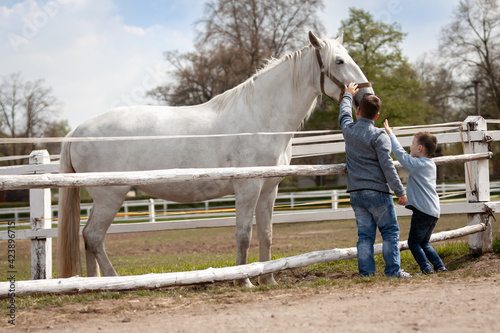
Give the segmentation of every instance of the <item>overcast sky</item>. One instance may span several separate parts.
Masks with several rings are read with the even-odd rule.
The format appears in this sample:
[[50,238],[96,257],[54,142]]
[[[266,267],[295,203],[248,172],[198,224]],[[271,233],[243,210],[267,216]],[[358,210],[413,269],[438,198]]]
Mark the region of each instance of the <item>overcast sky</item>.
[[[45,79],[46,86],[53,88],[53,93],[60,102],[60,119],[67,119],[73,129],[83,121],[112,107],[120,105],[149,103],[142,96],[145,91],[169,79],[165,74],[168,65],[163,58],[163,52],[177,50],[182,53],[193,50],[194,22],[202,17],[204,0],[37,0],[0,0],[0,77],[20,71],[24,80]],[[349,18],[348,7],[364,8],[377,18],[389,23],[397,22],[401,25],[402,31],[408,34],[403,44],[404,55],[414,61],[425,52],[436,50],[440,29],[450,21],[459,0],[368,0],[352,1],[324,0],[326,7],[320,16],[325,26],[328,37],[336,37],[341,20]],[[308,44],[307,35],[304,35],[304,45]]]

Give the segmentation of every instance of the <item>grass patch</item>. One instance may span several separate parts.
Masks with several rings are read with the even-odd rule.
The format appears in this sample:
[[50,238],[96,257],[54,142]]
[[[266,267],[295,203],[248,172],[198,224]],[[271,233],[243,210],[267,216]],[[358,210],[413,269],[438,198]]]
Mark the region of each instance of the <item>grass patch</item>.
[[492,243],[493,253],[500,254],[500,238],[495,238]]
[[469,247],[468,242],[462,241],[461,242],[451,243],[437,247],[436,248],[437,253],[439,254],[445,265],[449,270],[454,270],[462,268],[472,261],[475,258],[469,254]]

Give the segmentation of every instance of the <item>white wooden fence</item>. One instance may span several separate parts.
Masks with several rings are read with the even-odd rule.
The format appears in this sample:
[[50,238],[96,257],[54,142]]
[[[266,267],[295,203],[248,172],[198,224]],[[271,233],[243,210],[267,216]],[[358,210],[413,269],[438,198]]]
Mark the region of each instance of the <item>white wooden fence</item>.
[[[58,174],[58,164],[50,162],[50,158],[46,152],[37,151],[32,154],[29,166],[3,168],[0,172],[0,190],[30,188],[30,218],[31,230],[16,230],[16,239],[32,239],[32,279],[51,279],[52,257],[50,239],[57,236],[57,229],[51,228],[50,188],[62,187],[89,186],[138,185],[169,181],[176,182],[214,179],[224,179],[308,175],[327,175],[345,173],[345,165],[284,166],[272,167],[161,170],[137,172],[127,172],[80,174]],[[491,250],[492,239],[490,217],[498,204],[490,201],[489,171],[488,160],[491,156],[488,149],[489,143],[500,139],[500,131],[487,131],[486,121],[480,117],[472,116],[462,122],[407,128],[398,128],[394,130],[403,146],[409,146],[413,136],[402,136],[424,130],[434,132],[440,144],[464,142],[465,155],[439,157],[434,159],[438,165],[448,163],[465,163],[466,169],[467,203],[450,203],[441,205],[442,214],[467,214],[469,225],[484,224],[487,229],[479,234],[469,236],[469,245],[471,252],[478,253]],[[152,222],[123,224],[113,224],[107,232],[114,233],[228,226],[234,225],[234,217],[221,217],[210,219],[195,219],[179,221]],[[293,157],[310,156],[345,152],[342,134],[333,134],[311,137],[293,138]],[[355,218],[351,208],[332,210],[317,210],[302,212],[274,214],[273,223],[308,222]],[[408,210],[397,206],[398,217],[412,214]],[[9,232],[0,232],[0,240],[9,240]],[[399,162],[395,162],[396,167],[400,168]],[[457,130],[462,126],[462,131]]]

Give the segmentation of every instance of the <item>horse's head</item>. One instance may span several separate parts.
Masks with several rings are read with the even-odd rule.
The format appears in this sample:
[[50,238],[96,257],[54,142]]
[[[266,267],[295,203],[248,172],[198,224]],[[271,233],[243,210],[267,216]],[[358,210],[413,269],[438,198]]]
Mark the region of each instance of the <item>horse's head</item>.
[[339,102],[344,91],[344,86],[352,82],[357,82],[360,88],[354,99],[355,106],[359,105],[361,99],[366,93],[374,94],[374,91],[363,73],[342,45],[342,35],[336,39],[328,39],[322,40],[318,38],[311,32],[309,32],[309,38],[312,45],[315,49],[317,59],[320,70],[320,78],[319,82],[322,93]]

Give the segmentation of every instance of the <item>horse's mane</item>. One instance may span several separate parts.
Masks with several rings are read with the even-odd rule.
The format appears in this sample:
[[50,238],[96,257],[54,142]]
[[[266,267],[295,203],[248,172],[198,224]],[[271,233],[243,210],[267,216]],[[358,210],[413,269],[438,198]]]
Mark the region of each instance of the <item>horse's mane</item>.
[[[302,75],[301,66],[298,66],[301,60],[311,53],[314,50],[311,44],[299,50],[286,55],[278,59],[274,58],[269,59],[266,64],[253,75],[244,82],[233,88],[211,99],[208,103],[221,112],[232,108],[239,98],[246,98],[248,107],[251,109],[253,105],[251,96],[253,95],[255,81],[262,77],[273,69],[283,64],[288,62],[292,73],[292,88],[294,93],[298,93],[299,82],[302,81]],[[310,73],[315,70],[320,70],[315,56],[309,56],[308,59],[309,59]],[[323,41],[326,43],[328,52],[327,55],[328,59],[333,58],[334,48],[330,40],[327,39]],[[308,113],[308,117],[315,107],[315,103],[314,103]]]

